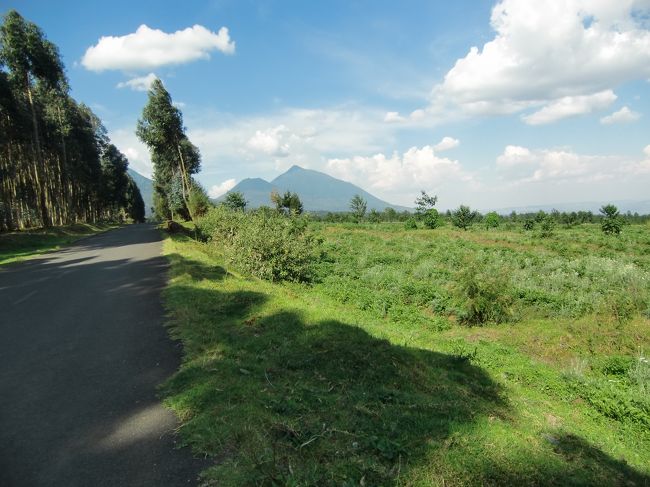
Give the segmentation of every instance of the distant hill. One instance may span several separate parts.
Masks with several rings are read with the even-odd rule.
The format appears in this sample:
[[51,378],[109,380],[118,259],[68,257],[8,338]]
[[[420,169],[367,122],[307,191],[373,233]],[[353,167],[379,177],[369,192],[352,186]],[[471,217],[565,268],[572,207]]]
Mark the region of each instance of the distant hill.
[[147,217],[151,216],[151,209],[153,205],[153,185],[152,180],[149,179],[135,171],[129,168],[127,171],[136,184],[140,191],[145,205],[145,216]]
[[551,204],[520,207],[501,208],[496,210],[498,214],[508,214],[515,210],[518,213],[535,213],[541,211],[549,212],[555,209],[562,212],[585,211],[590,211],[597,213],[602,206],[610,203],[615,205],[621,213],[634,212],[644,215],[650,214],[650,201],[621,200],[617,201],[585,202]]
[[[259,178],[249,179],[244,179],[228,192],[241,192],[248,202],[249,207],[254,208],[264,205],[271,205],[270,193],[274,190],[280,193],[291,191],[298,194],[306,211],[330,211],[334,212],[349,211],[349,202],[355,194],[360,195],[367,203],[367,209],[381,211],[388,207],[394,208],[397,212],[410,209],[408,208],[391,204],[376,197],[357,186],[351,183],[343,181],[318,171],[306,169],[294,165],[287,171],[269,182]],[[223,200],[226,194],[215,200],[218,202]]]

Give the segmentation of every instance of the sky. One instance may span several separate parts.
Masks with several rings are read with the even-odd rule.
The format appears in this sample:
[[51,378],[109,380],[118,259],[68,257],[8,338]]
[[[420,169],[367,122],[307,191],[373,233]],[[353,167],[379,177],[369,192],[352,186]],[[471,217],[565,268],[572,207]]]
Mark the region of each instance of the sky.
[[75,99],[90,106],[106,125],[113,143],[128,157],[132,168],[148,177],[153,173],[147,149],[135,136],[136,123],[147,100],[147,89],[153,78],[161,79],[184,117],[188,137],[202,152],[202,169],[197,178],[214,198],[249,176],[272,179],[294,165],[321,171],[355,184],[390,203],[411,206],[420,189],[439,196],[439,206],[444,209],[466,204],[479,209],[595,201],[647,200],[650,177],[650,0],[458,0],[454,2],[355,0],[314,2],[261,0],[112,1],[108,2],[29,0],[0,0],[0,12],[13,8],[40,27],[60,49]]

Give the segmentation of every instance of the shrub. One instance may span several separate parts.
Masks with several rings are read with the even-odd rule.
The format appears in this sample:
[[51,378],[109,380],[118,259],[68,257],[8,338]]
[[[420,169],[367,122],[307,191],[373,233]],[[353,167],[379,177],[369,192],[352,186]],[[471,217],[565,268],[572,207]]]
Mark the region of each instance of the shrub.
[[472,259],[466,263],[464,267],[456,276],[456,282],[452,291],[457,304],[459,322],[467,324],[482,324],[491,322],[498,323],[509,321],[513,316],[513,296],[511,288],[511,279],[502,268],[477,259]]
[[528,231],[532,231],[534,228],[535,224],[535,220],[530,218],[525,220],[524,219],[523,226],[524,230]]
[[409,217],[404,223],[404,227],[406,230],[410,230],[417,229],[417,223],[414,217]]
[[486,229],[494,228],[498,228],[500,224],[500,219],[499,215],[495,212],[490,212],[485,216],[485,220],[484,221]]
[[555,221],[552,217],[547,215],[540,223],[539,237],[544,238],[548,238],[553,236],[555,228]]
[[459,208],[451,213],[451,218],[452,222],[456,227],[461,228],[465,230],[478,218],[478,214],[476,211],[472,211],[468,206],[462,205]]
[[206,214],[211,206],[208,196],[203,187],[199,184],[193,181],[192,184],[188,199],[188,208],[193,218],[200,217]]
[[615,205],[609,204],[601,207],[600,212],[603,216],[601,224],[601,228],[604,233],[610,235],[616,235],[620,234],[622,227],[623,223],[618,210]]
[[433,229],[437,228],[442,225],[442,221],[438,211],[434,208],[424,211],[423,218],[423,222],[426,228]]
[[201,236],[222,246],[226,261],[236,269],[262,279],[273,281],[309,281],[313,276],[313,266],[321,258],[320,241],[314,238],[308,230],[307,222],[304,218],[296,216],[288,217],[276,211],[268,209],[261,209],[248,213],[233,211],[223,208],[218,208],[211,211],[196,224]]
[[244,211],[247,205],[247,202],[242,192],[235,191],[235,192],[228,192],[222,204],[231,210],[236,211]]

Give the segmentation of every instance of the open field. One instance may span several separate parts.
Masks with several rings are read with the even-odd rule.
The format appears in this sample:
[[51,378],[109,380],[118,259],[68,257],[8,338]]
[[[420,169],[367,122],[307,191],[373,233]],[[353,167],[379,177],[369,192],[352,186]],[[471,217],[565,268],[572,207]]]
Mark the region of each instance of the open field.
[[205,482],[221,485],[647,485],[650,481],[650,353],[650,233],[645,225],[629,225],[619,237],[604,236],[595,224],[558,230],[548,239],[518,229],[458,231],[447,226],[434,230],[404,230],[403,224],[310,224],[310,228],[322,241],[323,253],[310,284],[265,281],[239,274],[224,257],[223,247],[217,240],[204,244],[179,235],[168,238],[164,249],[171,262],[171,281],[165,294],[172,334],[182,340],[186,352],[182,368],[162,389],[166,401],[183,419],[182,435],[197,451],[217,457],[216,465],[204,473]]
[[58,249],[79,239],[85,237],[118,227],[120,224],[110,223],[98,223],[94,224],[79,224],[21,231],[6,233],[0,233],[0,265],[27,259],[33,256]]

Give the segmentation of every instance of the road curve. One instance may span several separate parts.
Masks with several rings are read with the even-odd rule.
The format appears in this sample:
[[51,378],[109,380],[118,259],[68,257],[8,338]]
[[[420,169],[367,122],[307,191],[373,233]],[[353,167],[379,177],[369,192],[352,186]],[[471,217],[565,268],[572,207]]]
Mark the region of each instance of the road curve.
[[177,369],[180,357],[179,345],[169,339],[163,325],[163,311],[160,294],[165,282],[166,260],[161,255],[161,236],[153,225],[132,225],[85,239],[66,249],[23,262],[0,267],[0,486],[12,487],[33,486],[184,486],[196,484],[198,473],[205,465],[204,461],[193,458],[188,448],[178,449],[174,433],[177,423],[173,415],[162,406],[156,394],[156,387]]

